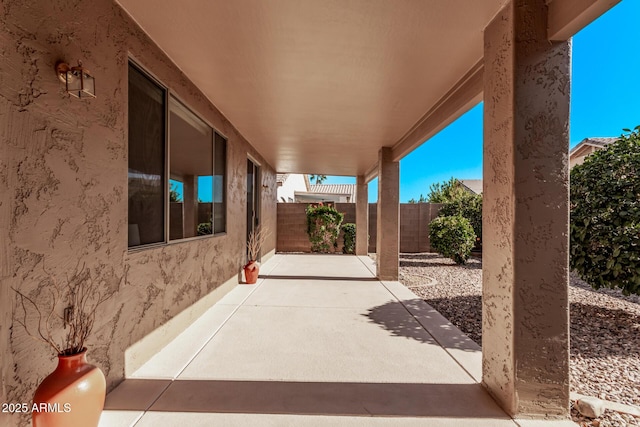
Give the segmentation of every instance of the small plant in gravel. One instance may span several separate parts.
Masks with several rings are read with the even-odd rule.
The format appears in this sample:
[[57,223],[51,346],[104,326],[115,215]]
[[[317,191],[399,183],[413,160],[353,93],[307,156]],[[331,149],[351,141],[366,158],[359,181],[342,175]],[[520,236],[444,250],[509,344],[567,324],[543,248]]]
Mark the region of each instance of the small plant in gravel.
[[351,254],[355,253],[356,229],[356,224],[352,223],[346,223],[341,226],[343,233],[344,243],[343,252],[346,254]]
[[570,199],[571,215],[570,238],[570,266],[588,283],[595,288],[620,288],[625,295],[640,294],[640,125],[634,131],[624,130],[629,132],[603,150],[597,151],[586,158],[584,163],[573,168],[571,172],[571,192]]
[[307,231],[311,244],[311,250],[314,252],[320,252],[327,253],[337,246],[337,241],[344,216],[344,214],[339,212],[332,206],[324,205],[320,203],[317,205],[308,205],[306,209],[307,223]]
[[476,240],[476,236],[469,220],[459,215],[455,216],[436,217],[429,225],[429,234],[431,245],[437,252],[446,257],[450,258],[458,264],[464,264],[468,259]]
[[439,216],[461,216],[468,219],[476,235],[476,242],[477,246],[481,246],[482,232],[482,196],[464,191],[461,193],[454,199],[444,202],[444,204],[439,212]]
[[428,197],[428,201],[432,203],[441,203],[442,205],[438,215],[442,217],[447,216],[461,216],[469,220],[476,235],[476,247],[481,248],[482,230],[482,195],[473,194],[466,190],[460,181],[452,177],[449,181],[438,183],[431,185]]

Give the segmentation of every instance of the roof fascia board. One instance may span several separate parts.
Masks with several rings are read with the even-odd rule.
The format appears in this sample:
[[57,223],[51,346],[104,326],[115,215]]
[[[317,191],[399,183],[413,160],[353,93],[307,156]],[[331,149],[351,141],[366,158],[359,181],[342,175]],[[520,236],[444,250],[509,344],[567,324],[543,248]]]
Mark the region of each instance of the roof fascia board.
[[552,41],[562,41],[567,40],[607,11],[622,0],[553,0],[548,3],[549,10],[548,17],[548,39]]
[[366,184],[367,184],[378,176],[378,163],[376,162],[368,171],[364,176],[364,180]]
[[574,146],[570,151],[570,155],[574,154],[581,149],[587,146],[589,146],[601,149],[604,148],[602,145],[594,144],[587,141],[583,141]]
[[400,160],[415,149],[481,101],[483,92],[483,63],[481,59],[403,136],[400,140],[395,143],[392,149],[392,157],[395,162]]

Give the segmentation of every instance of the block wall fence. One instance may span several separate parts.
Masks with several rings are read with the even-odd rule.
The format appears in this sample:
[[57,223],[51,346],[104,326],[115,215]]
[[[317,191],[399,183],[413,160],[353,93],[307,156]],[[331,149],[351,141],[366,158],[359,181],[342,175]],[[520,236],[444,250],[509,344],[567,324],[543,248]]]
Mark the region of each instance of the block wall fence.
[[[408,253],[430,252],[431,248],[428,233],[428,224],[437,216],[442,204],[417,203],[415,204],[400,204],[400,251]],[[301,252],[306,253],[311,252],[311,247],[306,230],[306,217],[305,210],[307,203],[277,203],[277,229],[276,252]],[[376,252],[377,203],[369,203],[369,245],[368,250],[371,254]],[[336,203],[336,209],[345,214],[344,223],[355,223],[355,203]],[[338,252],[342,252],[343,245],[342,232],[338,242]]]

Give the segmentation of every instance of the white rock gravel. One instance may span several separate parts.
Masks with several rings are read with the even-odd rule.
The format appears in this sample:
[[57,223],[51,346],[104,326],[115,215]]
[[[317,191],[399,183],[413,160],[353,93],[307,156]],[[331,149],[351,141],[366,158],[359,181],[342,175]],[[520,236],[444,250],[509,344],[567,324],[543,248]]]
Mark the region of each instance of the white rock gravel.
[[[608,289],[595,290],[571,273],[569,287],[571,348],[570,357],[571,391],[614,402],[640,406],[640,296],[624,296],[620,291]],[[449,259],[434,254],[400,254],[400,281],[437,310],[476,342],[481,345],[482,322],[481,317],[482,263],[479,258],[471,258],[465,265],[459,266]],[[593,420],[581,416],[572,409],[573,420],[583,426],[614,427],[640,425],[640,418],[607,410],[603,415]]]

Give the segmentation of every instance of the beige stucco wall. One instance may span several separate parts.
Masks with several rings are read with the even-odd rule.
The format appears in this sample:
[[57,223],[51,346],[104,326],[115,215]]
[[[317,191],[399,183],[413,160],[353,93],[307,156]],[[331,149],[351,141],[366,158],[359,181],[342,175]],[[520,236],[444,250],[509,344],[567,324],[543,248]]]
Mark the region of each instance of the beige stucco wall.
[[[262,220],[273,232],[263,253],[272,253],[275,247],[276,223],[276,195],[275,172],[219,112],[121,10],[112,0],[84,2],[21,0],[5,0],[0,5],[0,181],[0,402],[29,402],[38,383],[55,367],[55,358],[47,345],[31,340],[14,320],[17,300],[11,286],[28,293],[47,291],[43,264],[52,275],[61,280],[83,262],[102,286],[117,290],[116,296],[99,310],[95,331],[89,342],[89,359],[104,371],[110,388],[124,378],[126,350],[225,283],[236,283],[244,255],[246,195],[246,160],[248,153],[262,163]],[[130,54],[228,139],[227,230],[225,235],[128,253],[127,244],[127,64]],[[95,74],[98,99],[80,100],[66,96],[52,69],[60,58],[73,63],[79,59]],[[0,426],[26,424],[28,418],[0,414]]]

